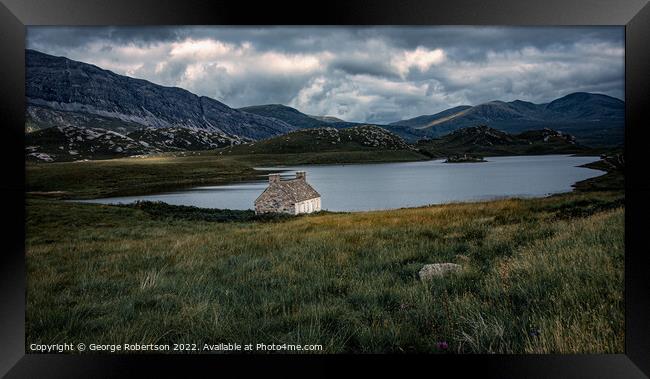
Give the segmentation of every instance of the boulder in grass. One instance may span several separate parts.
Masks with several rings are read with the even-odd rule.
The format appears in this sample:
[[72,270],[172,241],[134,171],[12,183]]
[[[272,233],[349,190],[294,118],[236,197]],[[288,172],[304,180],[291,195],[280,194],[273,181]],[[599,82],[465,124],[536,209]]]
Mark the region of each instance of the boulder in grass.
[[436,263],[432,264],[425,264],[422,268],[418,273],[420,280],[429,280],[435,277],[442,277],[448,274],[460,271],[462,268],[462,266],[457,264],[451,263]]

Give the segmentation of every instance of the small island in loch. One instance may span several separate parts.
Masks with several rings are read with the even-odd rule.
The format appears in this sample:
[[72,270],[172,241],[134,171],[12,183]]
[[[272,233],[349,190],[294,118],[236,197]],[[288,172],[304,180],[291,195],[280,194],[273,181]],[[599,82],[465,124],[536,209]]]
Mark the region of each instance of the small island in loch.
[[453,155],[448,157],[444,162],[445,163],[475,163],[488,162],[483,158],[484,157],[465,154],[461,154],[457,155]]

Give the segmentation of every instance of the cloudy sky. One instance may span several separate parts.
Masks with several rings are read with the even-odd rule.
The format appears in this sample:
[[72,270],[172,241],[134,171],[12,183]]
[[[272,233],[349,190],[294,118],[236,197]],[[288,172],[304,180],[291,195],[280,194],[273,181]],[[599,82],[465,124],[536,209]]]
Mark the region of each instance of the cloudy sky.
[[384,123],[437,112],[456,105],[473,105],[492,100],[509,101],[519,99],[540,103],[577,91],[602,93],[623,99],[624,93],[624,27],[300,27],[28,27],[27,47],[93,64],[120,74],[148,80],[161,85],[182,87],[197,94],[212,97],[234,107],[274,103],[289,105],[307,114],[336,116],[349,121]]

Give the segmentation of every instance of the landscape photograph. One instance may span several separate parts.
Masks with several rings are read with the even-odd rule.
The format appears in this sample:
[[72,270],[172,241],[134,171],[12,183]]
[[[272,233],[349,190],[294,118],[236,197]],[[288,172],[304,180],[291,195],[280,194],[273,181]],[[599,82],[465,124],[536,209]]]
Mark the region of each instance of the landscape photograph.
[[91,27],[29,26],[26,30],[25,70],[26,270],[26,352],[78,354],[368,354],[620,354],[624,352],[625,158],[625,27],[367,26],[221,26]]

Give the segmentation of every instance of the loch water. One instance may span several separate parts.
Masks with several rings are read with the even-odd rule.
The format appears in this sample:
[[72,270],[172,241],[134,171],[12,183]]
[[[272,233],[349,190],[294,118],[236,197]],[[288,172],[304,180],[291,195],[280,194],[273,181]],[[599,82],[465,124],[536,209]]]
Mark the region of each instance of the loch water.
[[321,165],[258,168],[261,180],[250,182],[216,186],[197,187],[185,190],[164,193],[85,200],[84,202],[109,204],[128,203],[140,200],[159,201],[175,205],[186,205],[207,208],[234,209],[254,209],[254,201],[267,186],[266,174],[280,171],[284,179],[294,177],[296,171],[306,171],[308,182],[321,194],[322,210],[339,211],[362,211],[392,209],[455,202],[477,201],[513,197],[541,197],[572,190],[572,183],[602,175],[602,171],[578,166],[599,160],[596,156],[545,155],[540,156],[522,156],[488,157],[487,162],[475,163],[446,163],[442,160],[396,163]]

